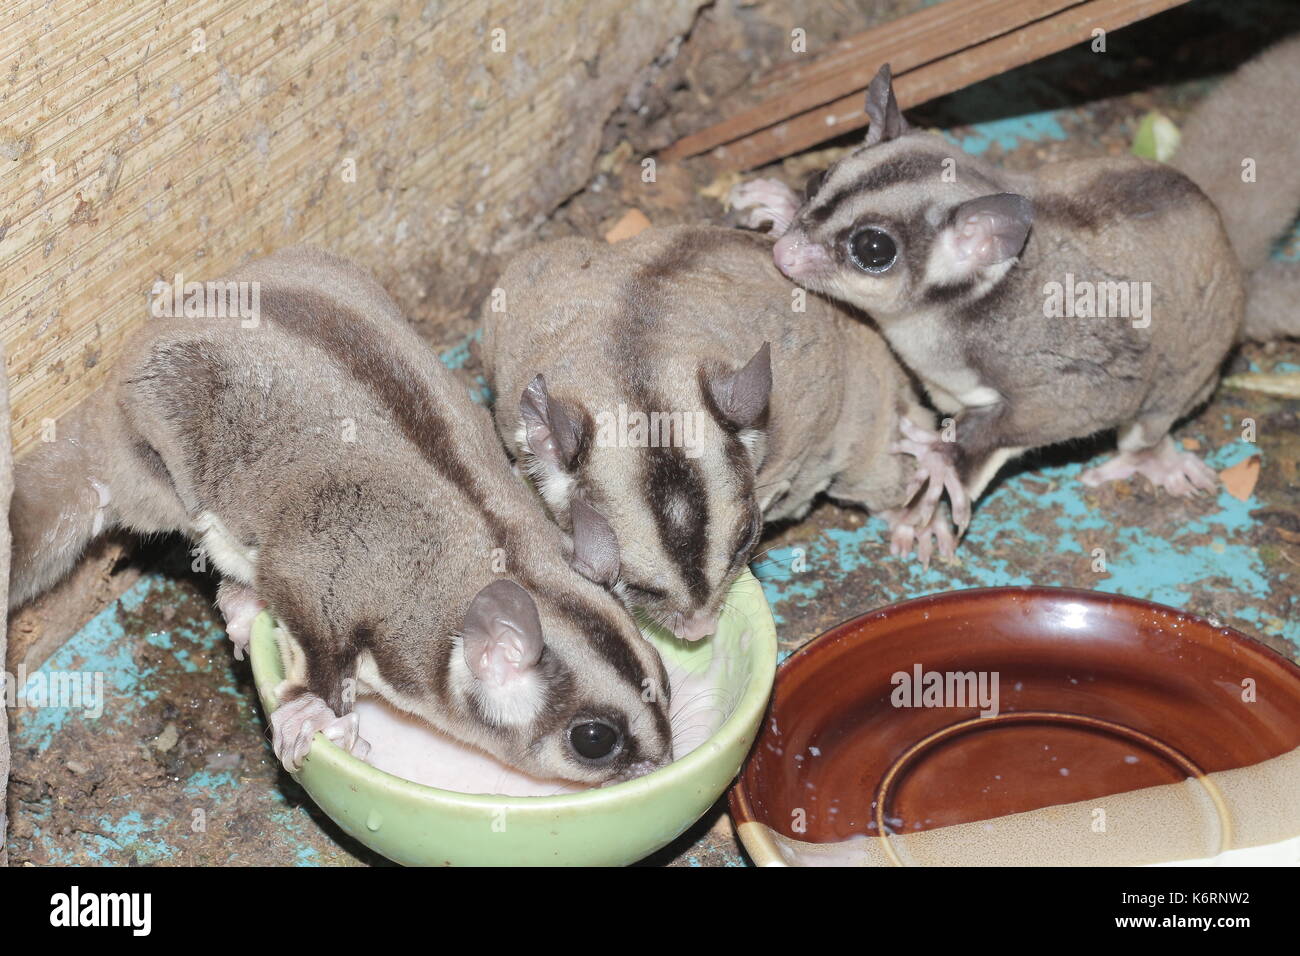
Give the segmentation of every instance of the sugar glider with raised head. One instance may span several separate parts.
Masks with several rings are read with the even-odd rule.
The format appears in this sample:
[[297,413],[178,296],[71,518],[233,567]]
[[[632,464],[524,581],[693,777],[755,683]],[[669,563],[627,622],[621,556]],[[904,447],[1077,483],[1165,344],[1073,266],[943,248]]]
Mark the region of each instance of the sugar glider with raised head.
[[350,706],[355,693],[374,693],[453,737],[538,777],[599,784],[638,775],[672,759],[663,663],[619,602],[570,567],[583,561],[512,472],[487,416],[407,325],[391,300],[365,271],[321,251],[299,246],[246,266],[224,281],[256,283],[261,310],[254,328],[239,319],[151,320],[119,363],[107,388],[45,445],[18,463],[11,516],[15,545],[10,594],[20,603],[61,577],[93,534],[115,525],[142,533],[181,531],[198,542],[223,577],[219,598],[236,645],[247,644],[250,619],[264,601],[280,622],[286,675],[271,722],[276,752],[290,770],[299,767],[317,730],[361,754],[366,748]]
[[[1220,365],[1240,336],[1300,332],[1292,307],[1280,327],[1253,305],[1244,330],[1245,278],[1234,245],[1250,270],[1262,265],[1270,243],[1293,218],[1300,197],[1300,165],[1294,139],[1300,114],[1300,42],[1293,40],[1271,50],[1212,95],[1192,119],[1174,167],[1129,157],[1056,162],[1029,173],[1011,172],[959,152],[938,135],[910,130],[897,106],[886,65],[868,91],[869,132],[865,144],[810,179],[802,198],[770,179],[744,184],[732,196],[755,224],[768,220],[780,237],[772,250],[777,267],[801,285],[859,307],[871,316],[942,412],[955,416],[955,442],[945,447],[961,486],[949,485],[955,519],[964,528],[970,505],[1006,460],[1031,449],[1118,428],[1119,455],[1081,476],[1090,486],[1140,473],[1177,496],[1215,489],[1217,478],[1208,466],[1173,443],[1169,428],[1208,398],[1218,381]],[[1261,305],[1300,290],[1300,270],[1278,266],[1261,269],[1250,281]],[[1258,179],[1242,183],[1244,156],[1257,157]]]
[[[576,238],[547,242],[515,258],[498,282],[498,292],[485,303],[482,354],[496,398],[495,417],[502,440],[532,477],[553,514],[587,553],[601,555],[585,572],[683,637],[695,639],[711,634],[729,587],[750,559],[764,521],[801,516],[819,492],[881,513],[892,523],[897,550],[917,544],[927,559],[933,544],[928,529],[909,524],[907,507],[918,478],[917,459],[889,451],[906,416],[920,429],[933,423],[879,335],[837,306],[793,288],[772,267],[770,239],[745,231],[708,226],[651,229],[614,246]],[[938,544],[950,552],[950,532]]]

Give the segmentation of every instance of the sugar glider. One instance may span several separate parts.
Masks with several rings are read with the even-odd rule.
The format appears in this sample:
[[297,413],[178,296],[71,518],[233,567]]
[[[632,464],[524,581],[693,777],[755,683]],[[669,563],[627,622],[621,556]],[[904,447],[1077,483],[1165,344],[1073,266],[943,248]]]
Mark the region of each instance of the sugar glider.
[[[1215,489],[1215,472],[1169,438],[1170,427],[1211,395],[1226,355],[1241,336],[1300,332],[1294,307],[1286,320],[1252,310],[1243,330],[1246,279],[1234,245],[1250,270],[1261,266],[1271,241],[1293,218],[1300,196],[1300,159],[1294,141],[1300,110],[1300,41],[1277,46],[1212,95],[1192,119],[1174,167],[1129,157],[1057,162],[1028,173],[1011,172],[959,152],[938,135],[910,130],[898,109],[886,65],[866,95],[871,125],[865,144],[810,179],[802,198],[770,179],[744,184],[732,195],[754,224],[768,220],[780,237],[772,250],[777,266],[798,284],[860,308],[869,314],[942,412],[955,416],[955,441],[944,448],[961,486],[949,485],[954,519],[964,529],[970,506],[1005,461],[1027,450],[1118,428],[1120,454],[1081,477],[1090,486],[1140,473],[1177,496]],[[1251,278],[1261,304],[1278,305],[1288,290],[1300,294],[1300,269],[1275,265]],[[1241,181],[1246,156],[1258,162],[1257,181]]]
[[[513,259],[484,306],[482,355],[496,399],[495,418],[500,437],[537,485],[552,513],[587,553],[602,556],[584,568],[588,575],[688,640],[711,634],[729,585],[750,560],[764,521],[800,517],[820,492],[883,514],[891,523],[896,551],[916,544],[927,561],[933,545],[928,527],[918,527],[907,504],[917,490],[920,457],[891,451],[905,426],[919,433],[934,424],[881,337],[843,308],[790,286],[771,265],[771,240],[753,233],[709,225],[652,229],[614,246],[572,237],[542,244]],[[945,552],[954,544],[948,525],[935,521]]]
[[1294,224],[1300,200],[1300,142],[1296,139],[1300,121],[1300,35],[1273,46],[1222,81],[1196,107],[1187,120],[1172,164],[1194,180],[1215,204],[1247,277],[1247,299],[1241,335],[1255,342],[1300,335],[1300,263],[1269,258],[1276,240]]
[[290,770],[298,768],[318,730],[361,755],[367,748],[350,707],[356,693],[374,693],[450,735],[536,777],[600,784],[635,776],[665,764],[672,756],[667,680],[661,660],[618,601],[570,567],[591,559],[571,546],[512,472],[487,416],[407,325],[379,284],[357,266],[315,249],[298,246],[241,268],[223,281],[255,283],[261,308],[254,328],[239,319],[153,319],[126,350],[106,389],[17,466],[11,518],[15,543],[11,593],[18,604],[60,578],[92,536],[113,525],[144,533],[180,531],[192,537],[223,577],[220,600],[237,644],[248,642],[248,621],[264,601],[283,627],[282,651],[287,675],[271,720],[276,753]]

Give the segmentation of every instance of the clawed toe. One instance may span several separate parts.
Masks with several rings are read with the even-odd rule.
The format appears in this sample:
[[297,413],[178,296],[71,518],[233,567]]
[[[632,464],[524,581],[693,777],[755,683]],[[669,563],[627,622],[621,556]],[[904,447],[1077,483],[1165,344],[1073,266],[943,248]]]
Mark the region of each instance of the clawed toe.
[[[961,536],[969,525],[971,509],[970,500],[957,473],[950,447],[936,434],[902,417],[899,421],[899,429],[903,437],[891,445],[891,451],[898,454],[906,454],[916,459],[916,468],[905,494],[908,501],[916,499],[907,514],[908,523],[918,528],[933,529],[941,498],[946,493],[950,502],[952,519],[957,529],[957,537]],[[944,541],[936,539],[943,554]]]
[[1182,452],[1187,459],[1184,464],[1184,472],[1195,494],[1203,493],[1213,494],[1217,492],[1219,484],[1217,473],[1196,456],[1187,452]]
[[252,623],[266,606],[251,588],[227,580],[222,582],[217,599],[219,607],[226,621],[227,634],[233,645],[236,659],[242,661],[251,639]]
[[1141,474],[1153,485],[1177,497],[1197,497],[1204,493],[1214,494],[1219,486],[1217,474],[1194,454],[1177,448],[1167,437],[1163,442],[1150,449],[1122,452],[1101,465],[1086,470],[1080,474],[1080,481],[1090,487],[1098,487],[1107,482],[1123,480]]
[[361,759],[366,759],[370,749],[370,744],[359,736],[359,718],[355,712],[340,717],[335,715],[322,698],[312,694],[303,694],[279,706],[271,715],[273,750],[288,772],[297,772],[310,751],[316,733],[323,733],[327,739]]
[[954,533],[951,521],[942,509],[936,509],[924,522],[918,518],[916,509],[898,509],[882,513],[881,517],[888,522],[890,529],[890,548],[892,556],[905,556],[915,550],[922,567],[928,569],[935,552],[946,559],[955,558],[957,537]]
[[741,212],[739,218],[743,226],[756,229],[770,222],[772,235],[780,237],[786,231],[797,213],[800,203],[798,196],[788,187],[775,179],[755,179],[735,185],[728,194],[728,206]]

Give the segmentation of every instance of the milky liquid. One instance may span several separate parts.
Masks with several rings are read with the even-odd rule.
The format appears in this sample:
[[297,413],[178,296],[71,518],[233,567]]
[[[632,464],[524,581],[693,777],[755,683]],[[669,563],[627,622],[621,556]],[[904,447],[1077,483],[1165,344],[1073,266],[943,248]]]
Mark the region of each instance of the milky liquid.
[[[486,753],[447,737],[417,718],[403,712],[377,698],[362,697],[354,708],[359,716],[361,736],[372,745],[366,762],[388,773],[423,785],[464,793],[515,796],[546,796],[577,792],[587,786],[559,780],[540,780],[509,767]],[[677,760],[698,747],[720,727],[740,699],[740,690],[733,690],[725,672],[728,656],[717,649],[708,665],[697,672],[666,658],[671,691],[670,718],[674,739],[674,755]]]

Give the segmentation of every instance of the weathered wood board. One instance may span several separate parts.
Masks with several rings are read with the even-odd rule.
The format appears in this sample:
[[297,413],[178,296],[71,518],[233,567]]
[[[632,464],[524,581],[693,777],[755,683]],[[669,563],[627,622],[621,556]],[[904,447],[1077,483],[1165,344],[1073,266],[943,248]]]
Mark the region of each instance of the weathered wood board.
[[[8,518],[9,504],[13,489],[13,467],[9,431],[8,382],[0,368],[0,607],[7,607],[11,539]],[[4,711],[0,716],[0,867],[7,866],[7,793],[10,764],[10,747],[8,731],[7,683],[10,679],[5,664],[7,657],[7,622],[0,617],[0,673],[0,710]],[[0,347],[0,364],[3,364],[3,347]]]
[[483,256],[515,244],[530,226],[588,181],[604,122],[639,70],[688,27],[701,0],[597,0],[503,4],[471,0],[8,0],[0,8],[0,335],[8,354],[15,447],[19,452],[100,382],[131,329],[148,316],[148,295],[156,281],[213,279],[237,263],[283,245],[310,240],[355,257],[373,269],[406,309],[456,303],[480,282]]

